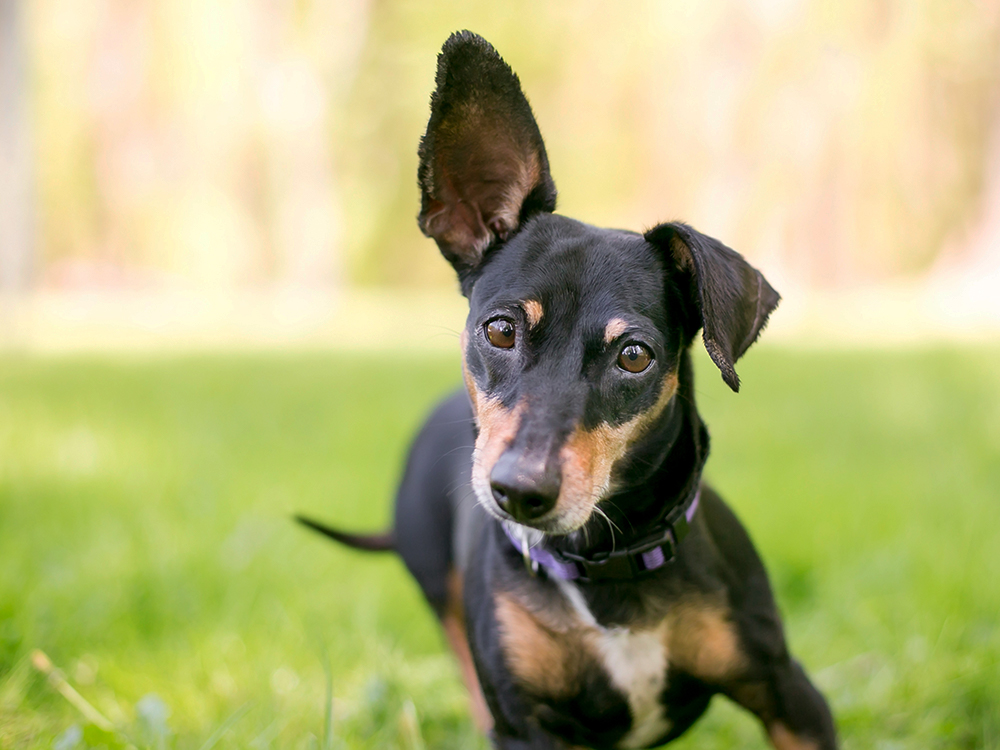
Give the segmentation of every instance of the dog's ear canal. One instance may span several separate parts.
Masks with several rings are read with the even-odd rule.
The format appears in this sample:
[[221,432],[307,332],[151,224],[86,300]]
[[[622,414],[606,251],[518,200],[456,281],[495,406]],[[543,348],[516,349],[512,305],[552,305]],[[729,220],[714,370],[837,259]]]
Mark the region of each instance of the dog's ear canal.
[[733,391],[739,391],[739,379],[734,368],[735,363],[755,341],[781,298],[764,277],[741,256],[717,240],[706,236],[681,223],[660,224],[644,234],[646,240],[661,248],[686,304],[691,321],[689,336],[693,337],[699,326],[703,329],[704,344],[711,358],[721,371],[723,379]]
[[424,234],[435,239],[442,253],[464,278],[479,265],[487,249],[496,242],[506,240],[532,213],[555,209],[556,195],[541,134],[515,74],[488,42],[469,31],[454,33],[444,45],[438,59],[436,83],[427,130],[420,143],[418,179],[422,198],[419,225]]

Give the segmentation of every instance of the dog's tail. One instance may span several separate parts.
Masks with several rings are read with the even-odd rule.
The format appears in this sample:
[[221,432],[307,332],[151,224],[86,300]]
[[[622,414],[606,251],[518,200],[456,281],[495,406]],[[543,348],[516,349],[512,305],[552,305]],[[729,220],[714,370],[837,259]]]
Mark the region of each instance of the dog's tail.
[[395,534],[391,530],[382,534],[362,535],[348,533],[337,530],[302,515],[294,516],[298,522],[347,546],[356,549],[375,552],[390,551],[395,551]]

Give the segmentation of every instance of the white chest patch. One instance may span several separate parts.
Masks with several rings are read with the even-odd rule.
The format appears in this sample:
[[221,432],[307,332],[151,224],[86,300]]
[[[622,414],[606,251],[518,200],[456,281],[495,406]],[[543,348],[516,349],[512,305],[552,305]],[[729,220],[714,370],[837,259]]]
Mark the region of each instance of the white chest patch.
[[560,581],[560,587],[582,619],[595,630],[595,643],[604,667],[611,681],[627,698],[632,719],[632,727],[617,745],[624,750],[647,747],[668,732],[671,724],[664,714],[660,698],[666,685],[667,663],[666,634],[663,627],[653,630],[634,631],[623,628],[604,628],[597,623],[576,586],[571,583]]
[[670,724],[664,716],[660,698],[666,684],[667,656],[661,632],[655,631],[635,632],[616,628],[603,631],[598,637],[597,643],[605,667],[614,685],[624,692],[628,699],[632,720],[630,732],[618,743],[620,748],[639,748],[648,746],[669,730]]

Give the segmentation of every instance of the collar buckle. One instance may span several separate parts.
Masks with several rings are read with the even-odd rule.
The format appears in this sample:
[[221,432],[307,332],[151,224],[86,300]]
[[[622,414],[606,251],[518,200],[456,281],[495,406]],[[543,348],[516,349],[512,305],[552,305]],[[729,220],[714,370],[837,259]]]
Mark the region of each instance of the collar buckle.
[[599,582],[603,581],[632,579],[659,568],[675,559],[677,543],[674,535],[669,527],[652,539],[612,552],[588,557],[561,551],[561,556],[575,564],[580,572],[579,581],[584,582]]

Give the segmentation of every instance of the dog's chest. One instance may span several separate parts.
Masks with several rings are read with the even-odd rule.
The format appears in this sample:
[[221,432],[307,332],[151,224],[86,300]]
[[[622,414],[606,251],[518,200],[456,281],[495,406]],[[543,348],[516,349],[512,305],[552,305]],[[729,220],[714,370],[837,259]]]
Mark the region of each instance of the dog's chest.
[[634,631],[622,628],[596,629],[591,638],[600,662],[610,681],[626,698],[632,719],[631,729],[617,745],[622,748],[637,748],[646,747],[667,733],[671,726],[665,715],[662,699],[666,685],[668,663],[665,633],[662,628],[654,630]]
[[[670,657],[667,620],[646,628],[602,627],[588,610],[578,589],[568,584],[560,587],[568,607],[561,617],[538,611],[512,597],[500,596],[496,610],[503,650],[508,668],[530,696],[549,709],[556,718],[548,728],[568,740],[584,737],[601,746],[614,745],[625,750],[650,746],[670,732],[671,724],[663,701],[668,681]],[[573,726],[582,733],[561,731],[560,722]]]

